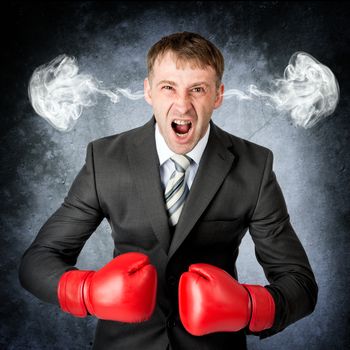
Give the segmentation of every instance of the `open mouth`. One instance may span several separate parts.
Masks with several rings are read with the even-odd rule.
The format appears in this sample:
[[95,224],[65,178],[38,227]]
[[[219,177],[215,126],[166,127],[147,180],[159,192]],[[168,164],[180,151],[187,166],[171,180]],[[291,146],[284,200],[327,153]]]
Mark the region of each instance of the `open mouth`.
[[191,121],[187,120],[174,120],[171,125],[173,129],[177,136],[183,137],[187,135],[190,130],[192,126],[192,125]]

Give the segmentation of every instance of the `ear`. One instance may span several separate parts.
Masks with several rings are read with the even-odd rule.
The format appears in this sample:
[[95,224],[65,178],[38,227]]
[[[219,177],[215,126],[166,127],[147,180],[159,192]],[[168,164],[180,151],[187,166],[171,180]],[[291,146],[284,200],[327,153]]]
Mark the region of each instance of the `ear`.
[[151,88],[150,83],[148,78],[145,78],[144,81],[144,97],[147,103],[149,103],[152,107],[152,105]]
[[221,105],[223,101],[224,88],[224,84],[222,83],[221,83],[219,88],[217,89],[217,93],[216,98],[214,102],[214,109],[216,109],[221,106]]

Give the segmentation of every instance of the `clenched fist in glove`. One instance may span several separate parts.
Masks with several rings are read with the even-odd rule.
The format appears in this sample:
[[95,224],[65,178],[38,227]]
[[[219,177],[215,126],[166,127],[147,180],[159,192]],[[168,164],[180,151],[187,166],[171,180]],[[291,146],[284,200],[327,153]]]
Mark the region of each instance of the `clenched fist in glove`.
[[186,330],[193,335],[197,336],[215,332],[232,331],[237,331],[249,325],[249,329],[253,332],[257,332],[272,327],[275,314],[275,306],[273,298],[266,288],[258,285],[243,285],[238,283],[233,277],[223,270],[217,267],[208,264],[201,263],[191,265],[188,272],[182,273],[179,284],[179,310],[181,320]]
[[67,312],[79,317],[85,317],[89,313],[101,319],[133,323],[134,322],[140,322],[149,319],[153,312],[155,306],[157,286],[157,275],[155,267],[151,265],[148,257],[144,254],[131,252],[116,257],[101,269],[97,271],[92,271],[72,270],[63,274],[59,281],[58,288],[58,300],[63,311]]

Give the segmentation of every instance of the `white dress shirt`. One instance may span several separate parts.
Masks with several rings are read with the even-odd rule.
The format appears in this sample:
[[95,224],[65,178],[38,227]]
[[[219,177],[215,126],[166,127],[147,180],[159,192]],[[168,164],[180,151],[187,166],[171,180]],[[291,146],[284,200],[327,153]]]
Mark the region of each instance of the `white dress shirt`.
[[[160,131],[158,126],[156,122],[155,129],[155,135],[156,147],[159,159],[160,167],[160,175],[163,188],[164,190],[172,174],[175,170],[175,166],[174,162],[170,160],[170,157],[174,155],[175,153],[169,149]],[[192,159],[191,163],[189,167],[186,172],[185,182],[187,183],[189,189],[191,188],[194,178],[198,169],[199,163],[204,151],[208,141],[210,129],[210,124],[205,134],[196,145],[193,150],[186,154],[186,155]]]

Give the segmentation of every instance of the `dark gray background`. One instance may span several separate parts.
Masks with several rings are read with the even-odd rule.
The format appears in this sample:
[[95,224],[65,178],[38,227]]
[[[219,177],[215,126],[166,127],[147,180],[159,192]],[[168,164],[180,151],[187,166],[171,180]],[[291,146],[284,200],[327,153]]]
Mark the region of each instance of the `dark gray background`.
[[[224,80],[227,89],[235,88],[243,90],[253,83],[263,88],[273,78],[280,77],[291,55],[297,51],[305,51],[330,68],[338,79],[341,92],[340,102],[334,114],[309,130],[294,127],[289,119],[258,101],[246,102],[233,98],[225,101],[222,107],[214,113],[213,120],[226,130],[272,149],[275,156],[274,168],[286,199],[292,222],[307,252],[319,285],[319,300],[314,313],[289,327],[283,332],[262,341],[252,335],[248,339],[249,349],[346,349],[350,348],[349,329],[349,197],[349,50],[350,32],[348,22],[350,15],[345,2],[188,2],[118,3],[75,2],[37,3],[9,3],[1,8],[2,57],[1,82],[1,168],[0,172],[1,226],[0,349],[87,349],[91,347],[95,322],[93,318],[80,319],[61,313],[58,307],[41,302],[20,287],[17,274],[20,258],[46,220],[60,204],[84,161],[86,145],[91,140],[142,125],[151,117],[151,110],[144,100],[132,101],[123,98],[116,106],[101,96],[96,106],[86,109],[74,129],[68,133],[60,133],[34,112],[27,98],[28,81],[34,69],[63,53],[76,56],[82,72],[92,74],[107,86],[129,87],[133,91],[140,90],[146,73],[145,56],[148,48],[161,37],[172,32],[185,30],[198,32],[212,40],[223,52],[227,62]],[[99,268],[112,258],[112,246],[108,226],[104,221],[84,248],[77,266],[84,269]],[[243,242],[238,264],[240,282],[266,283],[261,267],[257,264],[251,239],[248,233]]]

